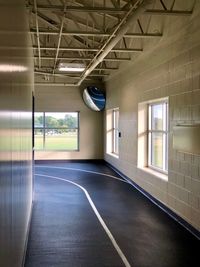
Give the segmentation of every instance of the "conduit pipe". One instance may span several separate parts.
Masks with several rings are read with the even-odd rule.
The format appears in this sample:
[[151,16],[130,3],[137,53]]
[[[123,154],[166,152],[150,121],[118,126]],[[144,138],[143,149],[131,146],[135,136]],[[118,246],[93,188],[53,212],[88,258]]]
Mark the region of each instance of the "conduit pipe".
[[36,34],[38,47],[39,61],[39,67],[41,67],[41,54],[40,45],[39,30],[38,20],[37,5],[37,0],[34,0],[34,7],[35,13],[36,29]]
[[152,4],[154,0],[138,0],[130,9],[115,29],[104,45],[103,45],[94,58],[90,63],[86,69],[81,76],[79,82],[78,80],[77,86],[80,86],[81,84],[88,75],[94,70],[97,65],[103,61],[103,60],[114,47],[126,33],[131,25],[135,22],[142,13],[146,11],[148,5]]
[[64,11],[62,19],[61,24],[59,35],[57,48],[56,53],[54,65],[53,71],[53,75],[55,72],[56,65],[57,63],[57,59],[59,54],[59,50],[61,41],[63,28],[64,24],[65,15],[66,11],[66,2],[64,6]]
[[51,87],[49,86],[56,87],[54,86],[65,87],[74,87],[78,86],[74,83],[57,83],[51,82],[53,83],[45,82],[35,82],[35,85],[40,86],[46,86]]

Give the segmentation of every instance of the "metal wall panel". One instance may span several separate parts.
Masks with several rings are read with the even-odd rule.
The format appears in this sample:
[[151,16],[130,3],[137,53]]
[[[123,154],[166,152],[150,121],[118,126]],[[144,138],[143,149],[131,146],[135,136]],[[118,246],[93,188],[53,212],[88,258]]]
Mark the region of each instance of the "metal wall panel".
[[32,200],[32,101],[33,79],[32,53],[30,44],[25,6],[24,0],[0,0],[0,266],[5,267],[18,267],[22,265],[28,226],[30,216]]

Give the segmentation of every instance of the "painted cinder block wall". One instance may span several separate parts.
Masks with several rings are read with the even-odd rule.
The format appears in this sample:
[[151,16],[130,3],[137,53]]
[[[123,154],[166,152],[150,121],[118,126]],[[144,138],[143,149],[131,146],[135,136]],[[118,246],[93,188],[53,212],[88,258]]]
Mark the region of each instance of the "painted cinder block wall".
[[[122,135],[119,146],[119,159],[106,153],[106,131],[104,132],[105,142],[104,156],[105,160],[114,166],[153,196],[162,202],[197,229],[200,230],[200,156],[174,150],[172,142],[173,126],[182,123],[200,123],[200,18],[200,2],[196,0],[196,4],[192,15],[188,17],[154,17],[152,23],[157,23],[163,25],[163,37],[155,40],[144,40],[143,45],[144,51],[131,62],[122,65],[117,73],[112,76],[106,81],[107,97],[107,104],[106,109],[119,107],[120,113],[119,125]],[[163,180],[138,168],[137,162],[138,108],[138,103],[162,97],[169,97],[169,166],[168,181]],[[186,1],[182,1],[183,5]]]
[[[34,83],[32,46],[30,37],[25,4],[24,0],[0,0],[0,63],[1,67],[0,76],[0,267],[21,267],[23,263],[31,213],[32,199],[32,98],[32,94]],[[18,68],[18,72],[14,70],[14,67]]]
[[[82,97],[82,92],[85,87],[81,88],[76,87],[56,86],[50,86],[52,87],[36,85],[35,88],[35,112],[68,112],[79,111],[80,113],[79,151],[39,151],[35,150],[35,160],[52,160],[59,159],[64,160],[87,159],[103,159],[103,113],[90,110],[85,104]],[[98,85],[101,87],[103,85]]]

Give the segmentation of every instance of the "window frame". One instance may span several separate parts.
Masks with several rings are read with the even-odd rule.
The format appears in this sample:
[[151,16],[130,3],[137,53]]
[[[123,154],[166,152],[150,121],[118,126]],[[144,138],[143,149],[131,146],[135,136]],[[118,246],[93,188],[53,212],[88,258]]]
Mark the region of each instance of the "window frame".
[[[148,168],[149,168],[162,173],[166,175],[168,174],[168,137],[169,129],[168,131],[169,126],[168,119],[168,109],[169,111],[168,103],[168,99],[164,99],[162,100],[149,102],[147,108],[147,162]],[[152,164],[152,160],[153,156],[152,157],[153,152],[152,145],[152,139],[153,133],[161,133],[162,135],[163,150],[162,153],[163,164],[162,168],[160,168]],[[152,113],[152,107],[161,104],[162,104],[163,120],[163,126],[162,124],[163,129],[161,130],[152,129],[152,122],[153,118]]]
[[[43,148],[39,149],[38,149],[34,147],[34,150],[39,151],[70,151],[68,152],[75,151],[81,151],[79,150],[80,140],[80,111],[71,111],[69,112],[35,112],[34,115],[34,121],[35,119],[35,114],[38,113],[42,113],[43,119],[43,126],[41,127],[35,127],[34,125],[34,137],[35,135],[35,130],[42,130],[43,140]],[[77,130],[77,149],[51,149],[45,148],[46,138],[46,130],[73,130],[71,129],[75,130],[73,129]],[[46,114],[48,114],[49,113],[65,113],[63,114],[72,113],[77,113],[77,127],[72,128],[62,127],[47,127],[46,124]],[[34,140],[34,144],[36,143]],[[35,140],[35,137],[34,138]]]

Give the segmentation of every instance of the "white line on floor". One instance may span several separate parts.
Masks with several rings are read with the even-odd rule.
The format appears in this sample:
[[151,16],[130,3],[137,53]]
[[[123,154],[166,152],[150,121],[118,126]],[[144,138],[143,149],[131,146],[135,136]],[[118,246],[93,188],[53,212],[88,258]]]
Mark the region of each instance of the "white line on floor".
[[34,167],[39,168],[49,168],[62,169],[66,170],[79,171],[89,173],[100,175],[103,175],[117,180],[121,181],[125,183],[129,183],[129,182],[125,180],[112,175],[107,174],[99,172],[92,171],[83,169],[75,168],[65,167],[49,166],[44,166],[46,165],[39,166],[37,165]]
[[47,177],[49,178],[58,180],[73,184],[74,185],[78,187],[83,191],[87,198],[90,205],[99,221],[113,245],[123,262],[126,267],[131,267],[131,266],[126,257],[120,248],[111,232],[104,221],[97,209],[88,192],[85,188],[78,184],[69,180],[54,176],[45,175],[41,174],[35,174],[35,175],[43,177]]

